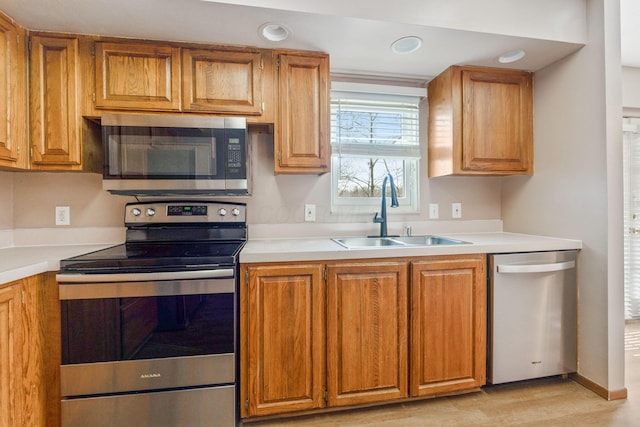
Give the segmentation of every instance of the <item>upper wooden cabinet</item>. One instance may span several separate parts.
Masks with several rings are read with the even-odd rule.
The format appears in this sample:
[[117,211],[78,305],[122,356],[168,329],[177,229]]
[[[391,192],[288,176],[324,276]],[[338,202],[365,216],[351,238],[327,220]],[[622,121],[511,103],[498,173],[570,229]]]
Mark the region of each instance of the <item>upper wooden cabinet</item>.
[[30,123],[31,165],[32,169],[53,170],[82,170],[81,117],[78,110],[79,74],[78,39],[74,37],[51,37],[31,36],[30,41]]
[[411,262],[411,363],[410,385],[412,396],[429,396],[477,388],[485,384],[486,376],[486,291],[485,266],[486,260],[484,255],[438,257]]
[[99,109],[122,110],[177,111],[253,116],[262,115],[264,111],[263,92],[263,78],[264,62],[262,50],[256,49],[205,48],[153,43],[111,42],[97,41],[95,45],[95,106]]
[[95,103],[97,108],[109,109],[172,111],[180,111],[180,51],[178,47],[157,44],[96,42],[95,49],[95,90],[96,96]]
[[452,66],[431,81],[428,86],[429,111],[428,148],[429,177],[448,175],[504,175],[533,173],[533,86],[531,73],[513,70],[460,66]]
[[25,101],[27,97],[26,50],[26,31],[0,12],[0,167],[24,169],[28,166],[27,114],[27,105]]
[[340,406],[360,404],[403,398],[408,396],[408,381],[407,292],[407,264],[403,261],[388,260],[383,262],[361,262],[330,264],[327,268],[327,346],[328,406]]
[[254,115],[262,114],[263,110],[262,91],[262,77],[263,61],[261,52],[194,49],[184,48],[182,52],[182,94],[184,111]]
[[277,93],[278,105],[274,136],[275,173],[308,173],[321,174],[330,171],[329,107],[330,97],[329,56],[325,54],[299,53],[277,53],[278,74]]

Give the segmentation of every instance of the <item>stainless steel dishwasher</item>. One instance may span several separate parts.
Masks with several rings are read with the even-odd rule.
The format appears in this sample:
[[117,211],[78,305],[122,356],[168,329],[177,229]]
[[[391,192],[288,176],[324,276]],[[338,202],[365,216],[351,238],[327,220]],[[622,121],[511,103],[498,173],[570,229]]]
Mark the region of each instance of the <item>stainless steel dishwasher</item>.
[[495,384],[576,372],[576,334],[577,326],[576,307],[577,295],[575,265],[577,251],[558,251],[491,255],[489,259],[489,291],[488,382]]

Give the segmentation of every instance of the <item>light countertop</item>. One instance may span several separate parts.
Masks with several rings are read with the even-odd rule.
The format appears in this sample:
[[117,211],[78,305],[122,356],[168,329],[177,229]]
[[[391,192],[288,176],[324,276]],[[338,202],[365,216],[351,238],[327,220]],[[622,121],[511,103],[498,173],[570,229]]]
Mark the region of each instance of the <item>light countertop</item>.
[[[398,257],[484,253],[524,252],[581,249],[583,243],[578,240],[563,239],[531,235],[499,232],[486,232],[480,233],[440,234],[468,242],[470,244],[417,247],[389,247],[358,249],[347,249],[327,238],[267,239],[250,239],[242,250],[240,257],[240,263],[304,261]],[[100,244],[30,246],[19,246],[0,249],[0,284],[6,283],[49,271],[58,271],[60,260],[113,246],[114,243]]]
[[49,271],[57,271],[59,268],[59,261],[74,256],[91,252],[108,247],[113,246],[113,244],[84,244],[80,245],[61,245],[39,246],[24,246],[12,247],[0,249],[0,284],[2,284],[10,282]]
[[381,247],[358,249],[347,249],[328,238],[298,239],[250,239],[243,249],[240,255],[240,263],[307,261],[374,258],[423,256],[486,253],[505,253],[581,249],[583,243],[579,240],[564,239],[523,234],[500,232],[479,233],[441,234],[441,236],[450,237],[468,242],[470,244],[427,246],[420,247],[408,246]]

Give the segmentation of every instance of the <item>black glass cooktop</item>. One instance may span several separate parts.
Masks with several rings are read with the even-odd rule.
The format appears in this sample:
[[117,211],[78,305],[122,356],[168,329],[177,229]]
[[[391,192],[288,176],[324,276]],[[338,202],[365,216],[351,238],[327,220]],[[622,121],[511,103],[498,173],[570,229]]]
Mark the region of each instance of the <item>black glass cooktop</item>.
[[84,274],[115,272],[119,273],[136,272],[149,272],[191,270],[233,266],[237,263],[237,259],[240,251],[244,245],[245,241],[232,241],[228,242],[163,242],[127,243],[63,260],[59,264],[62,273],[86,273]]

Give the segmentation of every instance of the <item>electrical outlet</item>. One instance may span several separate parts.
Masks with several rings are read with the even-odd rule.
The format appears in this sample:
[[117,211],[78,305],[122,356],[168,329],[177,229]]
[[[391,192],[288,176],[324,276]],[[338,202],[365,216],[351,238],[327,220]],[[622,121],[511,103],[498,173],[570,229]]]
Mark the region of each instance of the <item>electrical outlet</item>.
[[439,205],[436,203],[430,203],[429,206],[429,219],[438,219],[439,217]]
[[305,221],[310,222],[312,222],[316,220],[316,205],[314,204],[305,204],[304,208],[305,210],[304,217]]
[[451,208],[452,206],[452,218],[461,218],[462,216],[462,208],[461,203],[452,203]]
[[70,207],[68,206],[56,206],[55,211],[55,224],[58,225],[70,225]]

